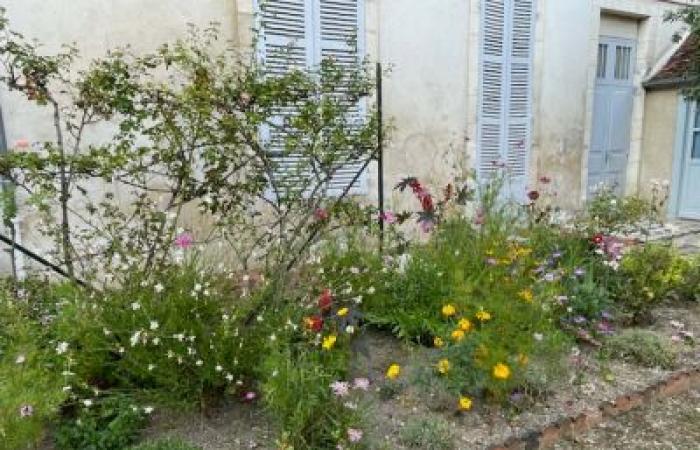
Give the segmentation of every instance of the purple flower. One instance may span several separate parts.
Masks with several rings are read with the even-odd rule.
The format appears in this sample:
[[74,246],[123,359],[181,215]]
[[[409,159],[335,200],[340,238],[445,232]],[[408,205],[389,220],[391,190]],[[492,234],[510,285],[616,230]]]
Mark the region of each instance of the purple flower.
[[194,244],[194,240],[193,236],[189,233],[185,232],[177,236],[174,241],[175,246],[181,249],[186,249],[190,247]]
[[602,318],[609,321],[613,319],[613,317],[611,313],[607,311],[602,311],[601,314],[601,318]]
[[580,315],[579,315],[577,316],[576,316],[572,319],[574,323],[581,324],[586,322],[587,320],[586,318]]
[[256,392],[252,391],[246,391],[243,396],[243,400],[246,402],[251,402],[257,398],[257,396]]
[[362,377],[360,378],[355,378],[353,382],[353,387],[361,390],[366,391],[369,389],[370,383],[369,379]]
[[612,334],[614,333],[614,329],[612,325],[608,322],[604,321],[602,321],[597,324],[598,331],[603,334],[608,335]]
[[34,411],[32,406],[27,404],[28,405],[24,405],[21,407],[19,412],[21,417],[23,418],[32,416]]
[[348,428],[347,431],[348,440],[353,443],[359,442],[362,439],[363,435],[363,431],[359,429],[352,428]]
[[575,276],[580,277],[584,275],[585,274],[585,270],[582,268],[576,268],[573,273],[574,273]]
[[524,396],[524,394],[522,392],[518,391],[514,391],[510,396],[510,401],[515,404],[519,403],[523,400]]
[[334,381],[330,386],[334,394],[338,397],[344,397],[348,395],[349,393],[349,387],[350,389],[349,383],[341,381]]

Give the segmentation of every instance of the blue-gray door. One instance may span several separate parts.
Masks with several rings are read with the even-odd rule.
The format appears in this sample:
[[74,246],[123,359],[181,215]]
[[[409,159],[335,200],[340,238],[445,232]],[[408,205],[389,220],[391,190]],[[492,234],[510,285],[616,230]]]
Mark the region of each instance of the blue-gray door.
[[693,103],[688,120],[688,136],[686,140],[687,144],[684,149],[682,156],[681,167],[681,180],[679,184],[678,208],[679,216],[683,218],[700,219],[700,109],[697,103]]
[[601,37],[598,48],[598,56],[594,102],[592,133],[588,164],[588,190],[590,195],[603,183],[620,194],[624,193],[625,179],[630,143],[630,135],[634,94],[634,77],[635,41],[617,38]]

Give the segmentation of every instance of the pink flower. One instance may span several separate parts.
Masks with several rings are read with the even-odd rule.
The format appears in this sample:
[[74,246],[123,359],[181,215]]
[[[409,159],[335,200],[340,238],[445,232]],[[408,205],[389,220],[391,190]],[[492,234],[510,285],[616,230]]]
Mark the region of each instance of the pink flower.
[[182,249],[186,249],[190,247],[194,244],[194,240],[193,236],[189,233],[182,233],[175,238],[174,242],[175,246]]
[[26,139],[18,139],[15,143],[15,147],[24,149],[29,147],[29,141]]
[[253,391],[249,391],[245,392],[242,398],[244,402],[251,402],[257,398],[257,394]]
[[390,225],[396,223],[397,219],[394,213],[390,211],[386,211],[380,215],[380,220],[381,220],[385,223]]
[[348,395],[349,393],[349,383],[341,381],[334,381],[330,386],[334,394],[338,397],[343,397]]
[[353,382],[353,384],[354,388],[366,391],[369,389],[370,381],[366,378],[362,377],[360,378],[355,378]]
[[363,435],[363,431],[359,429],[349,428],[348,427],[347,432],[348,440],[353,443],[359,442],[362,439]]
[[314,212],[314,217],[319,221],[323,221],[328,220],[329,216],[329,214],[327,210],[323,208],[317,208]]

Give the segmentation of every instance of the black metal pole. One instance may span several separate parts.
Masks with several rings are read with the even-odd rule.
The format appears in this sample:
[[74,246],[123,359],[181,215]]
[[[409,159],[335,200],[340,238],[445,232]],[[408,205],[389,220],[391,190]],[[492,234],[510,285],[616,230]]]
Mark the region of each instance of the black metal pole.
[[15,249],[23,253],[32,259],[49,268],[66,278],[72,279],[74,281],[78,284],[84,287],[88,287],[87,283],[79,279],[75,279],[67,272],[60,267],[50,262],[44,258],[30,250],[19,244],[18,244],[11,239],[1,234],[0,235],[0,240]]
[[380,253],[383,253],[384,241],[384,228],[385,224],[384,215],[385,211],[384,206],[384,177],[383,144],[383,136],[382,83],[382,67],[380,62],[377,62],[376,67],[377,110],[378,119],[378,130],[377,134],[378,142],[378,197],[380,238],[379,247]]

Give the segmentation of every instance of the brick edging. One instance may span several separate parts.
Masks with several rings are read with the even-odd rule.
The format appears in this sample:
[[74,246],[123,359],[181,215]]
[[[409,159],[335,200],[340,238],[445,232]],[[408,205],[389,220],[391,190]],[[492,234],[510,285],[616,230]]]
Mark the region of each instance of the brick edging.
[[612,402],[608,401],[601,403],[596,410],[587,410],[577,415],[565,417],[549,424],[538,431],[529,431],[518,437],[513,436],[501,444],[488,447],[489,450],[532,450],[549,448],[563,439],[571,439],[581,435],[596,427],[606,420],[660,399],[668,398],[689,390],[694,386],[700,386],[700,367],[675,373],[664,380],[655,383],[644,389],[621,395]]

